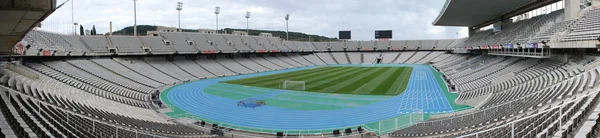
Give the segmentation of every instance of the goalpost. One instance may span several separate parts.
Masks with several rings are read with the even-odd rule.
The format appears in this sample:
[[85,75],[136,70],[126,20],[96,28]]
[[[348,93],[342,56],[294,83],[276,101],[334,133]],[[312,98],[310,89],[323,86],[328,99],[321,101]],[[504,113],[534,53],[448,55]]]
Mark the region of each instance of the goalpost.
[[282,89],[291,90],[295,90],[304,91],[305,89],[305,81],[296,81],[286,80],[282,82],[282,86],[281,87]]

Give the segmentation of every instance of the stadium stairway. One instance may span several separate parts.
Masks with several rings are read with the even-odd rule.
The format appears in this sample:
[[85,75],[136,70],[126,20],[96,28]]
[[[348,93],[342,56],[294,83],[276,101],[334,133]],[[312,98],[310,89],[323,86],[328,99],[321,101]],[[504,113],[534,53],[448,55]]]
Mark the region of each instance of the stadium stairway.
[[396,59],[397,61],[400,56],[402,52],[398,52],[392,61],[388,63],[396,63]]
[[[94,107],[82,105],[73,101],[68,100],[61,98],[39,91],[34,94],[23,93],[24,88],[29,87],[13,84],[21,84],[26,85],[26,83],[18,83],[18,81],[7,82],[3,80],[1,89],[8,90],[1,94],[5,104],[12,105],[7,108],[1,108],[4,116],[9,112],[16,118],[17,122],[21,122],[20,128],[13,127],[17,135],[28,135],[31,137],[47,137],[43,134],[56,136],[63,135],[73,137],[112,137],[117,136],[136,137],[136,135],[150,137],[158,133],[165,134],[164,136],[187,135],[197,135],[202,134],[197,131],[183,126],[179,126],[171,124],[164,124],[144,121],[126,117],[103,111],[98,110]],[[47,111],[51,106],[56,106],[55,110],[61,109],[59,111]],[[80,117],[79,115],[87,116],[101,120],[90,120],[85,117]],[[122,127],[114,127],[114,125],[122,125],[130,129],[125,129]],[[5,98],[8,94],[12,95],[11,98]],[[20,97],[27,97],[26,101]],[[37,95],[37,99],[32,97]],[[39,136],[31,135],[33,133]],[[22,119],[17,118],[19,115]],[[154,133],[151,135],[147,134]]]
[[255,64],[259,66],[260,66],[260,67],[265,69],[265,71],[271,70],[275,70],[272,68],[270,68],[264,65],[260,64],[259,63],[255,61],[250,58],[244,58],[248,61],[246,62],[253,62],[249,64]]
[[316,54],[311,54],[309,55],[301,56],[303,59],[315,65],[325,65],[328,64],[324,62],[320,57],[315,55]]
[[424,57],[428,57],[432,52],[433,54],[433,51],[429,51],[431,52],[426,53],[423,57],[418,59],[411,63],[411,64],[415,64],[420,62],[421,61],[427,59]]
[[149,65],[146,67],[151,67],[152,69],[157,71],[171,78],[173,78],[180,81],[185,81],[185,79],[183,78],[178,78],[168,73],[166,73],[166,70],[162,70],[156,67],[156,65],[151,64],[147,61],[146,60],[143,60],[139,62],[143,62],[147,65]]
[[364,55],[365,54],[361,53],[360,58],[360,63],[365,63],[364,60],[365,62],[364,58]]
[[335,59],[332,53],[329,53],[329,55],[333,60],[336,64],[340,64],[336,59],[336,57]]
[[[347,52],[345,52],[344,55],[349,64],[353,64],[352,61]],[[354,63],[357,64],[359,63]],[[362,54],[361,53],[361,55],[362,55]]]
[[410,64],[405,62],[412,60],[411,59],[418,53],[420,52],[416,51],[415,52],[411,52],[413,53],[409,56],[411,57],[409,57],[404,61],[401,63]]

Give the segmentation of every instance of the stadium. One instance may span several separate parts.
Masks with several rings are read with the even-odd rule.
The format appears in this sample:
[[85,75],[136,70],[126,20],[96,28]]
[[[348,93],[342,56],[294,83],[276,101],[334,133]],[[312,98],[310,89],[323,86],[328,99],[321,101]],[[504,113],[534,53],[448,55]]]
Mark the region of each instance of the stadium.
[[[597,137],[600,127],[599,85],[600,65],[600,0],[447,0],[432,26],[467,26],[468,37],[451,39],[397,40],[392,38],[392,30],[375,30],[375,40],[351,40],[351,31],[339,31],[339,37],[331,40],[290,39],[288,30],[279,34],[264,32],[254,34],[247,31],[218,29],[219,6],[213,11],[217,16],[217,29],[203,29],[187,30],[177,27],[158,26],[139,36],[137,20],[130,35],[119,34],[111,29],[109,33],[96,35],[96,31],[67,34],[43,30],[43,21],[70,2],[59,3],[55,0],[11,0],[0,3],[0,67],[0,137],[128,137],[198,137],[202,138],[239,137],[347,137],[351,138],[374,137],[563,137]],[[183,7],[180,1],[176,9],[180,12]]]

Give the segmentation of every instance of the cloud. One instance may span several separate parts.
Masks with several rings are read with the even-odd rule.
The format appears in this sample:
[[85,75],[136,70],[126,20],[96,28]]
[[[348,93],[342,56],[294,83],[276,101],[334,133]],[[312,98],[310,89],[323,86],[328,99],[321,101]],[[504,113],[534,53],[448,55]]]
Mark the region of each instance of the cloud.
[[[286,30],[284,17],[288,12],[291,16],[289,22],[289,30],[333,37],[337,37],[338,30],[352,30],[352,38],[356,40],[374,40],[374,30],[393,30],[394,39],[452,39],[457,37],[456,33],[459,32],[460,37],[467,36],[465,27],[443,27],[430,25],[443,7],[445,0],[381,0],[375,1],[355,0],[236,0],[181,0],[184,4],[181,13],[181,27],[190,29],[205,28],[211,29],[216,28],[216,17],[214,13],[214,6],[221,6],[219,17],[219,28],[246,28],[246,18],[244,18],[246,11],[252,12],[251,17],[248,21],[251,29],[278,30]],[[113,31],[124,27],[133,25],[133,0],[109,0],[105,1],[85,0],[74,0],[74,21],[89,29],[94,24],[100,33],[109,32],[109,22],[113,22]],[[137,0],[137,25],[143,25],[178,26],[178,14],[175,9],[177,1],[163,0]],[[71,5],[69,1],[65,6],[58,10],[42,23],[42,29],[62,33],[73,33],[73,27],[71,20]],[[59,4],[67,0],[58,0]]]

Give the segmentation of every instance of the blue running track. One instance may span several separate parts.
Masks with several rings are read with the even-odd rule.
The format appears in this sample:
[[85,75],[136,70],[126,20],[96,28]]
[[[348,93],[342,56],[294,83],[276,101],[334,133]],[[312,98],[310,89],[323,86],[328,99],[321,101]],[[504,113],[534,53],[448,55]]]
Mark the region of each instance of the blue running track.
[[[434,113],[453,112],[452,108],[442,91],[430,67],[425,65],[382,64],[384,65],[366,65],[369,66],[413,66],[413,71],[407,89],[400,95],[371,104],[334,110],[295,110],[268,106],[268,104],[255,109],[251,108],[246,108],[237,106],[238,100],[231,99],[204,93],[204,88],[222,81],[239,79],[308,69],[316,67],[308,67],[259,73],[226,77],[195,81],[176,86],[170,90],[167,96],[169,101],[175,106],[189,113],[212,121],[239,126],[267,129],[282,130],[315,130],[336,128],[352,126],[357,126],[396,117],[402,114],[410,113],[416,111],[422,111],[426,113]],[[296,93],[298,92],[278,90],[254,97],[260,99],[270,97],[282,93]],[[362,65],[333,65],[336,66],[364,66]]]

